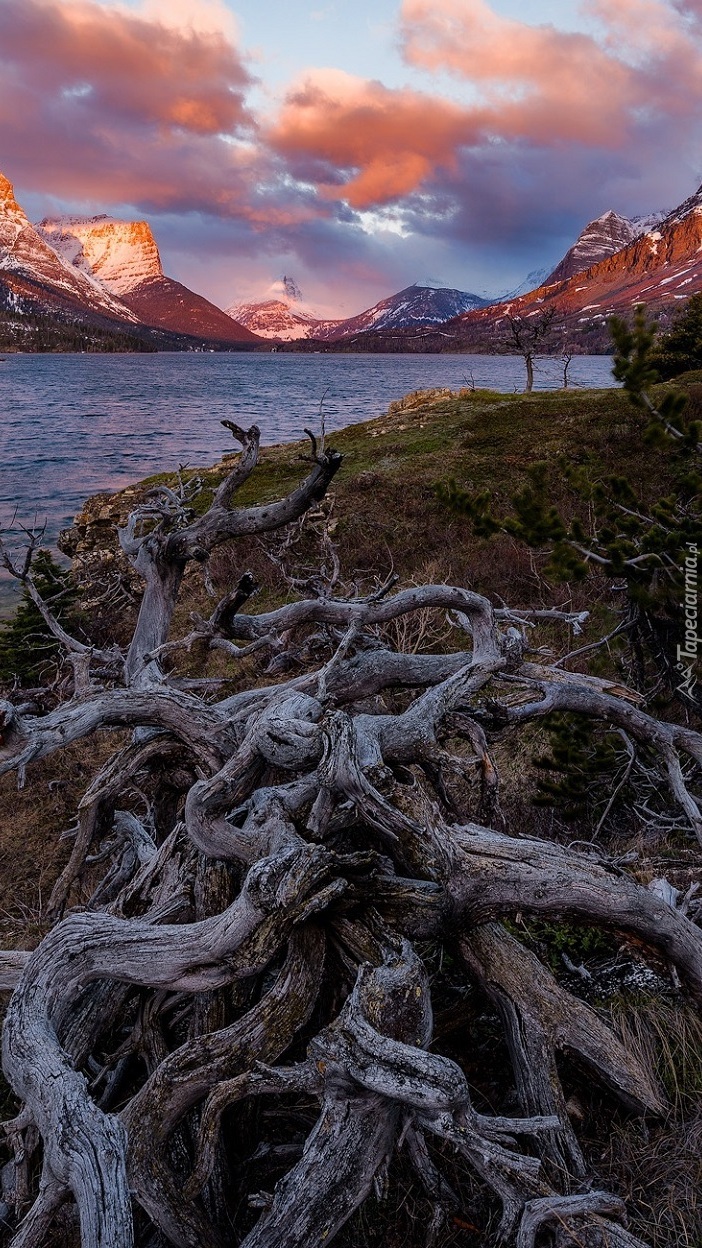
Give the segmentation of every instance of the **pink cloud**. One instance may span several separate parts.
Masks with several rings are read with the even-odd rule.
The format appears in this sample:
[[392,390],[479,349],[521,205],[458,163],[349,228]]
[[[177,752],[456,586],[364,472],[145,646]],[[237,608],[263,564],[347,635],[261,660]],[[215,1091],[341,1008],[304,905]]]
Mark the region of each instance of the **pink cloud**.
[[[596,34],[575,33],[501,17],[490,0],[398,0],[401,46],[411,69],[427,75],[427,88],[391,87],[334,69],[307,69],[265,120],[254,116],[248,99],[252,77],[225,0],[141,0],[138,9],[90,0],[0,0],[0,168],[23,190],[47,192],[90,211],[126,208],[172,223],[177,214],[200,213],[198,247],[230,248],[229,254],[298,254],[313,272],[317,263],[358,276],[353,264],[379,266],[378,222],[357,214],[386,207],[424,249],[437,241],[478,248],[517,249],[521,256],[541,229],[549,244],[609,206],[634,212],[656,206],[656,199],[626,208],[637,185],[671,205],[670,180],[686,185],[682,153],[693,152],[702,111],[701,0],[583,0],[581,8],[596,25]],[[441,93],[442,74],[453,76],[451,95]]]
[[432,70],[447,69],[475,82],[494,80],[516,87],[524,83],[541,84],[547,72],[561,75],[564,60],[574,60],[576,65],[592,55],[593,41],[586,35],[560,31],[549,25],[537,26],[500,16],[483,0],[404,0],[400,14],[400,29],[404,55],[410,63]]
[[702,0],[589,0],[583,6],[601,25],[600,37],[504,18],[485,0],[403,0],[399,13],[403,53],[410,65],[433,74],[448,71],[471,88],[465,104],[431,91],[392,88],[333,69],[310,69],[289,90],[274,119],[260,126],[247,106],[246,93],[252,81],[244,59],[226,27],[222,0],[144,0],[139,12],[101,5],[92,0],[0,0],[0,123],[6,145],[3,159],[17,181],[88,199],[181,210],[187,207],[248,220],[256,229],[279,228],[329,215],[338,200],[357,210],[405,201],[418,191],[456,187],[472,155],[503,143],[557,149],[570,144],[570,164],[577,148],[625,153],[628,159],[647,131],[665,132],[668,118],[686,125],[702,112],[702,59],[690,23]]
[[659,0],[589,0],[582,8],[602,23],[602,37],[560,30],[550,25],[535,26],[499,15],[483,0],[404,0],[401,11],[401,34],[403,53],[410,64],[429,71],[445,70],[479,88],[484,100],[490,103],[494,133],[506,138],[523,138],[545,144],[568,141],[610,148],[623,147],[632,140],[645,112],[679,115],[682,84],[688,93],[688,112],[698,114],[702,99],[701,54],[675,9]]
[[688,0],[674,0],[672,5],[664,0],[582,0],[581,7],[586,15],[597,19],[602,25],[604,33],[604,43],[613,54],[635,62],[636,57],[689,52],[686,29],[678,20],[680,14],[694,7]]
[[[587,0],[587,12],[602,24],[599,37],[502,17],[484,0],[404,0],[400,12],[401,47],[408,64],[431,73],[448,72],[468,84],[472,94],[465,104],[412,89],[395,89],[333,70],[311,70],[289,92],[275,121],[264,137],[299,176],[314,184],[324,196],[343,200],[359,210],[402,200],[416,191],[449,182],[471,153],[501,143],[556,149],[570,144],[569,164],[578,148],[623,153],[627,161],[654,131],[660,135],[679,123],[695,123],[702,112],[702,57],[688,25],[677,10],[661,0]],[[679,0],[688,15],[700,0]]]
[[59,3],[54,0],[6,0],[0,7],[0,59],[20,72],[26,92],[36,91],[44,99],[53,94],[59,109],[63,98],[82,100],[86,121],[92,111],[127,121],[132,120],[203,135],[229,131],[252,121],[244,105],[243,91],[252,81],[238,53],[222,35],[178,29],[82,0]]
[[455,167],[457,149],[479,139],[478,114],[471,116],[464,109],[448,101],[410,90],[392,90],[375,81],[367,81],[336,70],[309,71],[302,82],[290,91],[277,118],[265,136],[270,145],[304,175],[306,161],[322,162],[315,179],[323,193],[332,198],[343,198],[353,207],[361,209],[399,199],[418,188],[436,169]]
[[224,29],[217,29],[218,5],[213,3],[203,11],[204,28],[197,28],[191,0],[178,0],[164,21],[164,0],[151,0],[142,14],[99,5],[92,0],[0,0],[0,168],[20,186],[91,206],[132,204],[141,211],[198,211],[246,221],[254,230],[283,229],[310,218],[314,211],[302,196],[276,194],[279,171],[276,160],[257,139],[257,123],[247,105],[246,92],[253,81],[242,55]]

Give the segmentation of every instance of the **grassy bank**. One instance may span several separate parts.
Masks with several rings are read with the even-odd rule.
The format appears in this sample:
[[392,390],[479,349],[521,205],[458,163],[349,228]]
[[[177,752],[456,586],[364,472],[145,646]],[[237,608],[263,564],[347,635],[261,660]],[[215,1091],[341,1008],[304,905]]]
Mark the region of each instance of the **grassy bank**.
[[[392,404],[384,416],[328,436],[328,440],[345,458],[333,488],[334,540],[337,544],[344,576],[383,576],[394,570],[403,581],[442,578],[524,606],[534,605],[550,593],[539,575],[539,558],[506,536],[487,541],[475,538],[466,519],[451,513],[436,495],[436,483],[452,478],[473,490],[489,489],[497,509],[509,509],[510,499],[525,483],[530,465],[547,462],[555,501],[568,511],[581,506],[563,482],[562,462],[587,464],[593,476],[620,473],[652,500],[660,496],[667,486],[664,454],[641,441],[645,422],[620,391],[575,390],[516,395],[479,391],[421,392]],[[263,448],[259,467],[236,497],[241,504],[274,499],[293,487],[302,474],[309,443]],[[238,543],[217,559],[223,577],[233,575],[237,567],[251,566],[267,591],[274,592],[279,580],[258,544]],[[575,586],[552,591],[553,600],[583,600],[591,591]],[[198,505],[204,507],[223,472],[222,466],[204,474],[206,486]],[[312,543],[301,543],[300,554],[312,559]],[[164,474],[145,483],[173,482],[172,474]]]

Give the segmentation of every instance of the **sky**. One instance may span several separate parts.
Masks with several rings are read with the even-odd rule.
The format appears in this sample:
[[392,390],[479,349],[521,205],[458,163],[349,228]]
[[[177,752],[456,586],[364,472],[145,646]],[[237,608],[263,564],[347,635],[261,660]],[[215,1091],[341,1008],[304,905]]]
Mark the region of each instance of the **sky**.
[[630,216],[674,207],[702,183],[702,0],[292,0],[0,0],[0,166],[31,218],[70,213],[149,220],[168,273],[222,306],[261,297],[284,272],[298,282],[307,303],[324,315],[351,315],[418,279],[491,295],[517,286],[531,271],[555,264],[587,222],[611,208]]

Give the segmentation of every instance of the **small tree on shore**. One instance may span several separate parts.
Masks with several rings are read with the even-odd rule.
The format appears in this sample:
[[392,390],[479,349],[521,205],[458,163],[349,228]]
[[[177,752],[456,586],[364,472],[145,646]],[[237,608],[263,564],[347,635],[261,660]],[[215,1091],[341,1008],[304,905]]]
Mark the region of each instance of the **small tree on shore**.
[[534,381],[534,359],[539,347],[547,337],[557,313],[557,309],[553,307],[533,316],[523,316],[518,313],[508,313],[506,319],[508,327],[510,345],[524,358],[526,370],[526,393],[532,392]]
[[629,638],[627,678],[643,691],[663,685],[669,696],[692,697],[696,710],[702,709],[699,688],[681,682],[676,653],[683,634],[684,564],[686,553],[698,545],[702,528],[702,461],[700,455],[700,422],[687,418],[685,393],[674,389],[655,395],[655,326],[647,321],[643,307],[637,308],[632,326],[614,317],[610,325],[615,348],[613,371],[635,408],[647,417],[641,437],[665,449],[668,480],[665,493],[654,499],[645,497],[620,475],[596,471],[589,461],[558,463],[557,476],[568,483],[576,506],[570,518],[554,501],[554,466],[537,461],[527,469],[527,484],[512,497],[510,513],[496,512],[489,490],[476,494],[452,481],[438,487],[438,493],[451,508],[468,516],[479,534],[489,536],[502,530],[548,555],[543,570],[554,583],[584,580],[593,569],[606,574],[614,588],[612,603],[619,621],[616,632]]

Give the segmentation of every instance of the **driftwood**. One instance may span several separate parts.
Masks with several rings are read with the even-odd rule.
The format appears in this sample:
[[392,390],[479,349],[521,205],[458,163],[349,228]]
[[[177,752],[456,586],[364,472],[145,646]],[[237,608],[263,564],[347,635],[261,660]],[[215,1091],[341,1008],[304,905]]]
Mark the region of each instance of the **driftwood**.
[[[440,1164],[449,1149],[462,1159],[501,1206],[500,1237],[530,1248],[555,1226],[558,1241],[634,1245],[618,1195],[592,1190],[556,1063],[565,1051],[637,1115],[661,1115],[666,1102],[652,1074],[590,1007],[573,995],[499,922],[519,914],[576,920],[630,934],[673,966],[690,997],[702,1002],[702,932],[685,914],[605,859],[504,829],[491,739],[562,708],[620,728],[658,766],[672,805],[702,842],[702,816],[695,789],[702,739],[691,727],[657,721],[627,689],[525,657],[525,629],[557,617],[582,632],[586,614],[495,608],[477,593],[441,584],[343,599],[317,595],[257,615],[244,612],[255,586],[247,573],[185,639],[170,639],[171,622],[185,566],[224,542],[285,526],[322,498],[341,462],[333,451],[317,452],[305,482],[282,502],[236,509],[235,493],[257,464],[258,432],[229,425],[244,451],[203,516],[193,517],[186,491],[159,490],[135,511],[119,540],[146,584],[136,627],[126,654],[75,644],[42,603],[41,612],[61,643],[78,659],[73,698],[44,716],[2,703],[0,769],[31,778],[32,763],[98,731],[130,728],[133,734],[91,783],[79,808],[73,851],[50,900],[51,931],[32,954],[0,953],[0,988],[12,991],[3,1029],[3,1070],[23,1108],[4,1128],[14,1157],[4,1189],[5,1242],[23,1248],[53,1244],[65,1208],[75,1205],[83,1248],[129,1248],[135,1241],[188,1248],[301,1248],[329,1243],[371,1193],[384,1191],[395,1152],[413,1167],[427,1199],[427,1244],[461,1206]],[[498,1010],[509,1046],[520,1116],[485,1115],[474,1109],[463,1070],[435,1049],[430,982],[417,943],[429,939],[447,946]],[[230,655],[278,653],[313,631],[323,660],[295,675],[211,702],[175,686],[166,664],[195,639]],[[382,625],[426,608],[448,613],[464,642],[453,654],[405,654],[383,642]],[[144,810],[143,791],[177,790],[166,825]],[[294,1130],[268,1130],[264,1105],[287,1105]],[[462,811],[451,791],[456,776],[471,795]],[[29,560],[17,573],[36,597]]]

